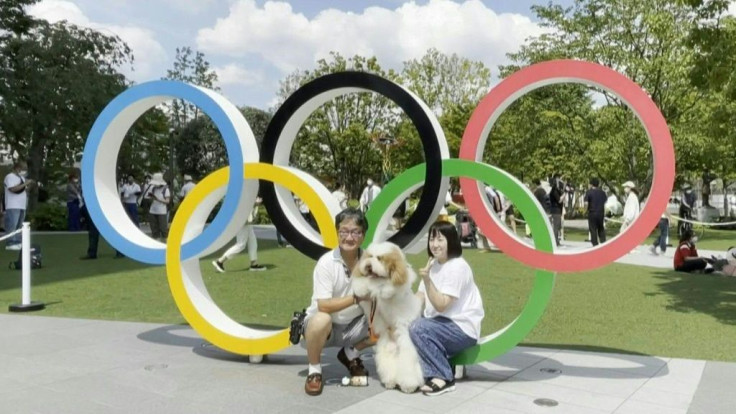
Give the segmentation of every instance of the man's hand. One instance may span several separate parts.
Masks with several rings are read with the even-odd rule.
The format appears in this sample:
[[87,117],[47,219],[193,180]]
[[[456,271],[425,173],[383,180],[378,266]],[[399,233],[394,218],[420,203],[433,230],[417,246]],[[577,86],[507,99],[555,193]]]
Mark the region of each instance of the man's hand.
[[353,296],[354,304],[358,304],[363,301],[369,301],[371,300],[370,296],[358,296],[357,294],[353,294]]

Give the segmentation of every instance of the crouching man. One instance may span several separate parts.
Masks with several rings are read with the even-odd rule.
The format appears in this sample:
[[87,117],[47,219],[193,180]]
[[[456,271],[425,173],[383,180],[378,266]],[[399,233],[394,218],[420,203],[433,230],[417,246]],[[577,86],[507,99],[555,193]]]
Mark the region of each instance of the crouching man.
[[369,341],[368,324],[362,310],[357,304],[360,299],[352,293],[350,274],[353,268],[360,261],[361,247],[367,227],[367,222],[363,214],[358,209],[348,208],[337,215],[335,220],[339,238],[339,248],[326,253],[317,262],[313,275],[313,291],[312,300],[305,319],[304,333],[309,365],[305,388],[307,395],[320,395],[323,389],[323,383],[321,367],[321,352],[326,347],[341,347],[337,355],[338,359],[348,370],[351,376],[368,376],[359,355],[361,350],[373,344]]

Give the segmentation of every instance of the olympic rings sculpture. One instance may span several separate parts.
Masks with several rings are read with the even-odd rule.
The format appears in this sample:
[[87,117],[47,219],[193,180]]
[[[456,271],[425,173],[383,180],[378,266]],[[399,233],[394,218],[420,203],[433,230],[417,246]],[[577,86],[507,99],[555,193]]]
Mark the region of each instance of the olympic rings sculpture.
[[[520,315],[506,327],[481,339],[478,344],[454,358],[454,363],[467,364],[490,360],[516,346],[538,322],[551,296],[556,272],[575,272],[599,268],[621,257],[645,239],[665,209],[675,179],[674,150],[669,130],[659,109],[639,86],[611,69],[589,62],[558,60],[531,65],[506,78],[483,98],[473,113],[462,139],[459,159],[450,159],[447,143],[437,119],[425,103],[404,87],[370,73],[344,72],[323,76],[299,88],[277,111],[267,129],[260,156],[251,129],[235,106],[216,92],[187,84],[169,81],[154,81],[129,88],[111,101],[96,120],[86,142],[82,164],[83,189],[91,218],[111,245],[129,257],[150,264],[165,264],[171,292],[182,315],[202,337],[224,350],[245,355],[271,354],[289,346],[287,330],[260,330],[241,325],[225,314],[212,300],[202,279],[198,258],[216,251],[232,239],[250,212],[260,185],[264,204],[276,227],[299,251],[315,259],[338,244],[333,218],[340,208],[325,186],[307,173],[288,166],[288,159],[298,130],[313,111],[328,100],[347,93],[370,91],[384,95],[403,109],[419,131],[426,163],[411,168],[388,183],[366,212],[370,225],[364,244],[377,241],[387,227],[392,212],[412,192],[424,186],[418,207],[403,229],[389,239],[405,249],[420,240],[443,205],[450,177],[459,177],[467,206],[480,229],[509,256],[537,270],[532,292]],[[569,82],[589,84],[607,90],[622,99],[642,121],[653,149],[654,176],[651,194],[639,218],[625,232],[608,243],[581,253],[556,253],[551,228],[538,202],[522,183],[504,171],[479,161],[487,138],[500,113],[523,94],[542,86]],[[150,238],[128,220],[117,194],[115,167],[122,139],[140,114],[164,101],[175,98],[190,101],[210,117],[224,138],[230,165],[203,178],[183,201],[174,217],[166,245]],[[507,195],[522,213],[532,229],[534,248],[526,245],[499,224],[482,192],[483,184],[492,185]],[[318,224],[319,234],[303,220],[290,193],[294,192],[308,205]],[[206,226],[207,217],[224,195],[224,200],[216,217]]]

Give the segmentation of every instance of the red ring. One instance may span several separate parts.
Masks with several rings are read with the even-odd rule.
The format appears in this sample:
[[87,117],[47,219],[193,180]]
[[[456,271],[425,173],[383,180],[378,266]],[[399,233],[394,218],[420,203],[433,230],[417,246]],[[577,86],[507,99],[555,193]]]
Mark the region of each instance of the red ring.
[[504,80],[487,94],[475,109],[464,132],[458,158],[474,161],[480,161],[488,134],[497,118],[515,99],[530,91],[546,85],[571,82],[591,84],[614,93],[630,107],[642,122],[652,147],[654,173],[650,195],[640,215],[625,232],[606,243],[579,253],[558,254],[539,251],[521,242],[501,228],[500,224],[493,220],[481,197],[482,192],[481,183],[467,178],[459,180],[469,211],[482,231],[504,252],[522,263],[534,268],[560,272],[579,272],[598,268],[612,262],[628,253],[642,241],[647,238],[665,210],[674,184],[675,170],[674,148],[669,129],[663,116],[652,100],[637,84],[614,70],[594,63],[569,60],[557,60],[535,64],[518,71]]

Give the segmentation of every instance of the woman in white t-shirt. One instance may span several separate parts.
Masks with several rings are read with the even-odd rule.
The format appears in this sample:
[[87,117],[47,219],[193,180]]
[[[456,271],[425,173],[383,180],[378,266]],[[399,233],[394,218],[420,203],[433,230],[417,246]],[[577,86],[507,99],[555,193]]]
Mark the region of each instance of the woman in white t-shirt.
[[462,249],[459,236],[454,225],[445,221],[437,221],[429,228],[428,253],[430,257],[426,267],[419,270],[422,280],[417,291],[417,296],[423,301],[424,307],[423,317],[414,321],[410,327],[410,336],[418,352],[426,383],[421,389],[425,395],[438,395],[455,390],[454,377],[448,358],[476,344],[480,336],[480,325],[484,315],[483,303],[470,266],[462,257]]

